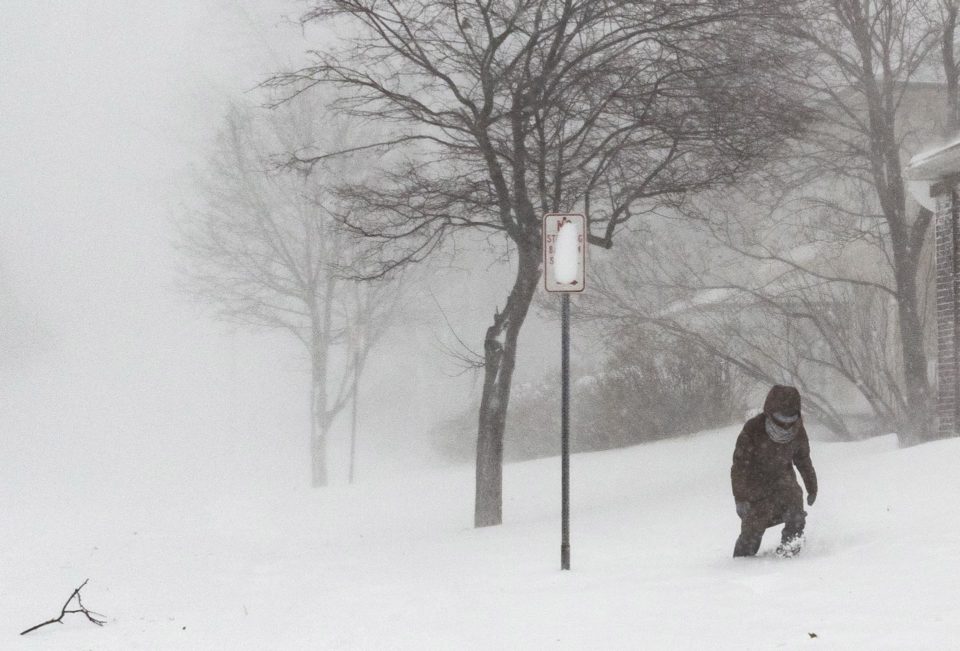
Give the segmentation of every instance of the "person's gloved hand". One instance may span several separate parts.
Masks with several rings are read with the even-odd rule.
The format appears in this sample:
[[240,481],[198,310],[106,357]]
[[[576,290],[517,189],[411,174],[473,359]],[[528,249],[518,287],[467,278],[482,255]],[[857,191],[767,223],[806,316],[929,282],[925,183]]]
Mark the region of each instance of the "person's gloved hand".
[[746,516],[750,509],[750,503],[746,501],[736,501],[736,511],[738,516],[742,519]]
[[817,495],[816,491],[812,493],[808,493],[807,500],[808,505],[812,506],[816,499]]

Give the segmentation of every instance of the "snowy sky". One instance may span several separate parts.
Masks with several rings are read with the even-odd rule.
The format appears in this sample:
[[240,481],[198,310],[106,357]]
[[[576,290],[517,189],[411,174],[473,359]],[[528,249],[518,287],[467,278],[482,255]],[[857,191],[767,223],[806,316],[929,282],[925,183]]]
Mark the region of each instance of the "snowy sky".
[[0,419],[7,431],[19,432],[10,464],[29,459],[52,474],[88,471],[91,465],[75,463],[97,449],[97,470],[140,475],[142,469],[204,464],[191,459],[215,456],[214,471],[264,471],[285,482],[302,477],[307,466],[305,367],[285,338],[232,333],[228,326],[208,320],[172,289],[174,255],[170,220],[194,204],[193,171],[201,168],[230,100],[256,101],[250,90],[270,72],[292,64],[305,47],[301,32],[283,19],[299,15],[300,2],[42,2],[5,0],[0,6],[0,170],[3,212],[0,216],[0,289],[8,309],[6,328],[19,330],[19,337],[7,336],[4,355],[11,362],[0,376],[3,392]]
[[[96,472],[141,474],[143,461],[159,475],[180,464],[188,447],[199,453],[228,446],[224,417],[239,396],[230,378],[238,366],[237,340],[185,304],[171,289],[173,252],[170,246],[170,218],[190,200],[190,170],[199,165],[230,97],[254,84],[269,52],[270,23],[251,16],[253,3],[205,2],[5,2],[0,5],[0,167],[4,210],[0,218],[0,263],[3,291],[16,302],[15,327],[28,332],[16,339],[7,356],[26,360],[4,372],[4,429],[18,433],[13,451],[28,452],[36,466],[52,474]],[[98,451],[95,465],[89,459],[91,450]]]
[[[304,33],[289,21],[300,15],[303,2],[238,0],[147,2],[88,1],[64,3],[4,0],[0,5],[0,191],[0,306],[5,306],[4,368],[0,373],[0,425],[17,435],[9,465],[35,464],[53,474],[85,471],[91,466],[75,462],[97,451],[96,469],[141,477],[143,468],[190,465],[210,471],[205,459],[216,458],[215,473],[264,472],[283,481],[301,481],[307,471],[306,364],[286,337],[239,333],[202,315],[173,290],[172,220],[196,204],[194,178],[206,159],[230,101],[260,102],[254,86],[272,72],[302,63],[304,50],[317,44],[318,33]],[[440,414],[434,396],[441,390],[454,397],[440,408],[449,413],[480,391],[470,377],[449,378],[437,341],[452,338],[438,313],[434,323],[418,324],[378,352],[365,379],[367,428],[369,472],[378,472],[372,449],[387,455],[421,455],[425,430]],[[469,266],[444,273],[432,291],[463,339],[478,348],[495,306],[506,296],[505,268]],[[534,376],[548,364],[533,318],[527,328],[527,368]],[[337,475],[344,437],[342,430],[330,451],[333,476]],[[432,310],[429,292],[418,298]]]
[[47,309],[60,309],[59,318],[119,296],[139,307],[156,299],[143,293],[142,278],[163,276],[169,267],[166,248],[158,245],[166,233],[168,212],[177,208],[177,192],[188,188],[190,167],[201,162],[205,146],[220,123],[226,103],[241,90],[252,86],[265,68],[269,49],[269,22],[254,19],[245,3],[207,2],[81,2],[67,3],[3,2],[0,73],[5,91],[0,96],[2,163],[6,207],[3,224],[7,270],[23,295],[41,298]]

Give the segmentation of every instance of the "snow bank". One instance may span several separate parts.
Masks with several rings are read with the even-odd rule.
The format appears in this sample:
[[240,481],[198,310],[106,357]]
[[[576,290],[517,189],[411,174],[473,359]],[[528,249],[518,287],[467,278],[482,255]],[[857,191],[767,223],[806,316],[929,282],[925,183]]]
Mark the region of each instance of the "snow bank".
[[[477,531],[471,527],[473,470],[466,466],[407,479],[314,491],[250,491],[234,495],[129,496],[72,492],[57,499],[31,500],[31,485],[18,485],[20,500],[7,490],[0,544],[0,611],[5,614],[0,646],[5,649],[539,649],[808,649],[945,649],[955,644],[960,631],[957,609],[960,474],[956,473],[960,439],[898,450],[893,435],[860,443],[813,443],[813,457],[822,483],[818,503],[808,509],[808,547],[800,558],[782,561],[770,555],[778,534],[769,530],[757,559],[730,558],[738,527],[728,486],[729,463],[737,428],[727,429],[615,451],[575,455],[572,461],[572,572],[559,572],[559,460],[552,459],[508,465],[505,472],[505,524]],[[71,589],[90,576],[83,603],[109,616],[103,629],[76,618],[19,638],[18,631],[57,614]]]

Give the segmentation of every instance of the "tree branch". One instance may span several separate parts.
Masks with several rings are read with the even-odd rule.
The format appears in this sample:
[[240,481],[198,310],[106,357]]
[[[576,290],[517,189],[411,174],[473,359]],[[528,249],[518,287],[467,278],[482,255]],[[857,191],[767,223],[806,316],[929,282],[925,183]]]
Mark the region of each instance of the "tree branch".
[[[74,590],[68,599],[64,604],[58,617],[41,623],[31,627],[21,632],[20,635],[25,635],[42,627],[55,623],[62,623],[63,618],[68,614],[72,614],[79,613],[84,615],[89,621],[98,626],[103,626],[105,619],[98,619],[106,616],[87,609],[82,603],[80,593],[81,589],[86,585],[89,580],[88,578],[78,587]],[[75,598],[78,608],[74,609],[68,609]]]

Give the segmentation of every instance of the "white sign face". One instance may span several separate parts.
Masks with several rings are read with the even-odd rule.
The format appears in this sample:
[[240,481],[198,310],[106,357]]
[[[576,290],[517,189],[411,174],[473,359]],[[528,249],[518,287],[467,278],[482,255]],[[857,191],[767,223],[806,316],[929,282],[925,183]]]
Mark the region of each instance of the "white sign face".
[[544,275],[546,291],[551,292],[580,292],[584,291],[586,252],[586,220],[583,214],[548,214],[544,216],[543,225]]

